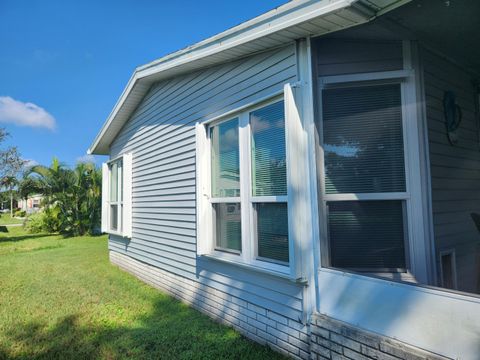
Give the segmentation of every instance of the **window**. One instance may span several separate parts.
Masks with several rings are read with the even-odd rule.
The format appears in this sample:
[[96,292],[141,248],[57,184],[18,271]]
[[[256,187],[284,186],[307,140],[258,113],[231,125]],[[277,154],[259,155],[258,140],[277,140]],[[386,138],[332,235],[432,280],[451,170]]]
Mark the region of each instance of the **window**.
[[239,125],[238,117],[224,122],[210,128],[211,156],[211,186],[212,204],[214,227],[215,248],[218,250],[240,253],[242,249],[240,199],[240,190]]
[[109,170],[109,179],[110,187],[109,208],[110,212],[109,225],[109,230],[116,232],[122,232],[122,212],[123,204],[122,195],[123,191],[122,184],[122,167],[123,169],[122,159],[119,159],[110,163],[108,166]]
[[327,232],[328,266],[372,273],[406,273],[408,268],[408,220],[407,211],[409,199],[407,187],[402,96],[402,81],[391,81],[335,83],[324,87],[321,91],[323,147],[323,202]]
[[265,267],[277,271],[289,272],[290,255],[288,217],[286,136],[284,101],[279,99],[223,119],[203,126],[206,134],[205,155],[208,159],[209,179],[204,194],[209,200],[205,210],[209,224],[211,243],[207,252],[215,256],[255,266]]
[[131,237],[131,154],[126,154],[103,165],[103,178],[102,201],[102,231],[109,233],[126,237]]

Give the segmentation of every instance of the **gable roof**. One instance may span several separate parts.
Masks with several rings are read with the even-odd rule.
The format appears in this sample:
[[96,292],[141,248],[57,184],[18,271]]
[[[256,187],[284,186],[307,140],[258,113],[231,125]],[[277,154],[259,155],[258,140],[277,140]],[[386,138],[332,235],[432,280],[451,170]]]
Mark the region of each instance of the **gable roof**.
[[207,39],[142,66],[136,68],[125,88],[110,114],[88,150],[89,154],[108,155],[110,145],[153,84],[160,80],[219,64],[271,48],[290,43],[296,39],[312,36],[317,36],[337,31],[367,22],[382,14],[406,3],[411,0],[294,0],[255,18]]

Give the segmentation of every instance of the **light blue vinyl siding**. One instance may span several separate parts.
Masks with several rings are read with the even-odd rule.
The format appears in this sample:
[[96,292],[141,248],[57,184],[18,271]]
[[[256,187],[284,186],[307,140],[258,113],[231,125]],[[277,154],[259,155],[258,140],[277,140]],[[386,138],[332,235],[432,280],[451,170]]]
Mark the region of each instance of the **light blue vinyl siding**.
[[111,157],[128,152],[133,152],[133,236],[130,241],[110,235],[109,249],[157,267],[199,282],[218,290],[297,320],[302,317],[302,295],[303,287],[287,280],[222,263],[197,257],[196,248],[195,123],[205,121],[283,89],[284,83],[296,81],[295,49],[293,45],[259,54],[233,62],[157,83],[150,90],[111,146]]
[[[421,56],[424,67],[424,76],[429,145],[432,197],[433,220],[435,241],[435,257],[438,272],[440,267],[439,260],[440,251],[455,249],[456,267],[458,290],[479,293],[480,279],[478,273],[480,254],[480,235],[470,213],[480,214],[480,152],[478,122],[476,118],[473,87],[471,82],[474,77],[456,65],[424,49]],[[444,92],[448,90],[455,92],[457,104],[461,107],[463,117],[458,131],[459,141],[455,146],[450,145],[447,136],[444,117],[443,100]]]

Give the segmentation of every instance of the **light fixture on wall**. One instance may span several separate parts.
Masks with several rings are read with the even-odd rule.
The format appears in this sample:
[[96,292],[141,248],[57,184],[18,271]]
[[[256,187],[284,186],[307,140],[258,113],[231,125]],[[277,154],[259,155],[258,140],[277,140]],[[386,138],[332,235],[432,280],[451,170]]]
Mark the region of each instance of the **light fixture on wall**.
[[455,93],[452,91],[445,91],[444,94],[443,102],[445,121],[446,129],[447,133],[447,137],[451,145],[454,145],[458,143],[459,138],[457,130],[460,126],[462,119],[462,112],[460,107],[457,103]]

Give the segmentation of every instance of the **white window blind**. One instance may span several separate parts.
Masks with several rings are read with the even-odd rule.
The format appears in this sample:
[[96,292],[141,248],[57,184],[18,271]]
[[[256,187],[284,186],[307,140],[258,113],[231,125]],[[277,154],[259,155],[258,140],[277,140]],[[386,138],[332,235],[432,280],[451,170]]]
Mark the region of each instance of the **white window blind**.
[[406,270],[405,255],[405,239],[403,202],[395,200],[386,200],[382,201],[352,201],[332,202],[328,203],[328,218],[330,239],[331,263],[333,267],[356,269],[364,271],[402,271]]
[[252,148],[252,195],[256,196],[287,195],[286,159],[285,138],[285,126],[284,103],[285,102],[281,101],[257,110],[250,113],[251,140]]
[[327,194],[342,193],[360,193],[405,192],[405,174],[400,83],[384,85],[338,88],[323,91],[323,113],[325,168],[325,186]]

